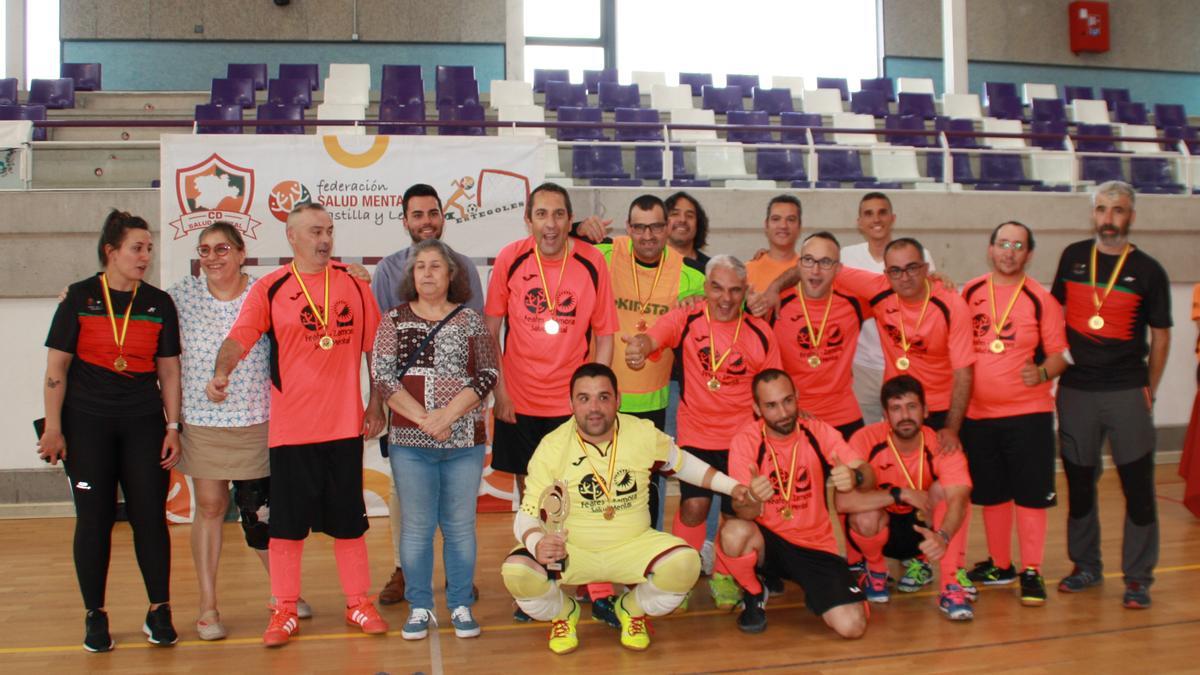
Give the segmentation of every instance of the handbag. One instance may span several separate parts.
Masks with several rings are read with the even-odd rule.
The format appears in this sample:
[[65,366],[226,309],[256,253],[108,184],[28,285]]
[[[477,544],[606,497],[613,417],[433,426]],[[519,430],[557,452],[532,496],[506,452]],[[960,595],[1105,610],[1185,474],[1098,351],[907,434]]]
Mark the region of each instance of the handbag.
[[[401,382],[409,369],[414,365],[416,360],[428,347],[439,331],[456,315],[466,307],[460,304],[434,326],[415,350],[411,353],[397,376],[397,380]],[[389,457],[388,449],[390,425],[379,439],[380,451],[383,458]],[[389,409],[389,420],[393,412]]]

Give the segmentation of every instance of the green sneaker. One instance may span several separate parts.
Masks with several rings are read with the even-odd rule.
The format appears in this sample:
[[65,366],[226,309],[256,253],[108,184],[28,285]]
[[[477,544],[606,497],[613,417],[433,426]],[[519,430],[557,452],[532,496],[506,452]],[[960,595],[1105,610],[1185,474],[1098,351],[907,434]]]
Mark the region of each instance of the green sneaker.
[[568,598],[572,604],[572,608],[565,618],[555,619],[551,622],[549,641],[549,649],[559,655],[570,653],[578,647],[577,625],[580,617],[580,608],[578,603]]
[[621,626],[620,643],[625,647],[632,650],[641,651],[646,650],[650,645],[649,627],[648,620],[645,615],[634,616],[626,609],[624,601],[629,592],[627,590],[617,601],[615,606],[617,617]]
[[929,564],[916,558],[900,561],[905,568],[905,572],[897,585],[897,591],[908,593],[916,592],[932,582],[933,575]]
[[710,578],[708,583],[716,608],[724,610],[732,610],[742,601],[742,591],[732,576],[718,573],[714,573]]
[[958,568],[956,575],[956,582],[960,585],[965,596],[971,602],[977,602],[979,591],[971,579],[968,571],[964,568]]
[[684,596],[682,601],[672,613],[673,614],[682,614],[687,612],[688,610],[690,599],[692,596],[692,592],[690,589]]

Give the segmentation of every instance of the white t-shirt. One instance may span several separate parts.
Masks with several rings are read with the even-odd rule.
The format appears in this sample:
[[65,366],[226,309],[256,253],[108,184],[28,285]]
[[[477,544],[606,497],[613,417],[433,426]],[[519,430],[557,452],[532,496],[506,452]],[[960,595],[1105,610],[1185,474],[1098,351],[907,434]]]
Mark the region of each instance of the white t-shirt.
[[[885,365],[878,330],[874,318],[864,320],[859,338],[854,361],[855,365],[883,372]],[[848,267],[882,274],[884,270],[883,260],[876,261],[870,254],[868,243],[861,243],[841,248],[841,263]],[[935,266],[927,249],[923,249],[924,259],[929,265],[929,270],[934,272]]]

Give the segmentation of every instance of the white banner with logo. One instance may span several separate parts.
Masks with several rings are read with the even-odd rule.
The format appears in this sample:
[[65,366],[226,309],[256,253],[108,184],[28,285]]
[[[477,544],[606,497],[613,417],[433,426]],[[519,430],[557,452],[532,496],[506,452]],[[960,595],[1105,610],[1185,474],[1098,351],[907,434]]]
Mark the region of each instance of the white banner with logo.
[[[543,180],[542,139],[527,137],[323,136],[307,135],[166,135],[161,139],[161,229],[160,258],[164,287],[200,270],[195,251],[199,232],[214,221],[229,221],[243,233],[247,244],[247,270],[261,276],[291,257],[285,233],[286,214],[296,205],[308,201],[325,205],[335,224],[335,256],[346,262],[361,262],[370,269],[378,260],[412,243],[404,224],[401,197],[408,187],[418,182],[432,185],[442,198],[446,221],[443,240],[479,264],[485,288],[492,260],[502,246],[526,235],[523,215],[527,194]],[[370,442],[365,457],[364,483],[370,514],[385,515],[390,487],[390,469]],[[511,479],[492,475],[489,466],[480,492],[484,501],[508,502],[511,498]],[[171,520],[190,520],[190,513],[174,513]],[[178,489],[191,492],[186,482],[178,480]]]

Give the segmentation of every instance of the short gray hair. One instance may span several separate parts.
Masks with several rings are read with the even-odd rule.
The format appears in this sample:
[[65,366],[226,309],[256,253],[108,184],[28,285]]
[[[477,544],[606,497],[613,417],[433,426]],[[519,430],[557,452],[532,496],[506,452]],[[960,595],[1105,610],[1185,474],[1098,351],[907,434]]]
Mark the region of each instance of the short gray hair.
[[398,287],[398,296],[403,301],[413,301],[418,297],[414,277],[415,260],[422,252],[432,249],[439,253],[447,266],[450,283],[447,292],[447,301],[461,305],[472,297],[468,275],[459,263],[452,249],[440,239],[430,238],[417,243],[410,248],[403,275]]
[[725,267],[734,271],[742,281],[746,281],[748,274],[747,269],[744,263],[734,256],[727,254],[719,254],[711,257],[705,267],[705,277],[710,276],[715,268],[720,267]]
[[1130,202],[1130,206],[1134,207],[1136,196],[1136,192],[1130,184],[1119,180],[1110,180],[1098,185],[1092,195],[1092,205],[1095,206],[1098,196],[1103,195],[1110,197],[1127,197]]

